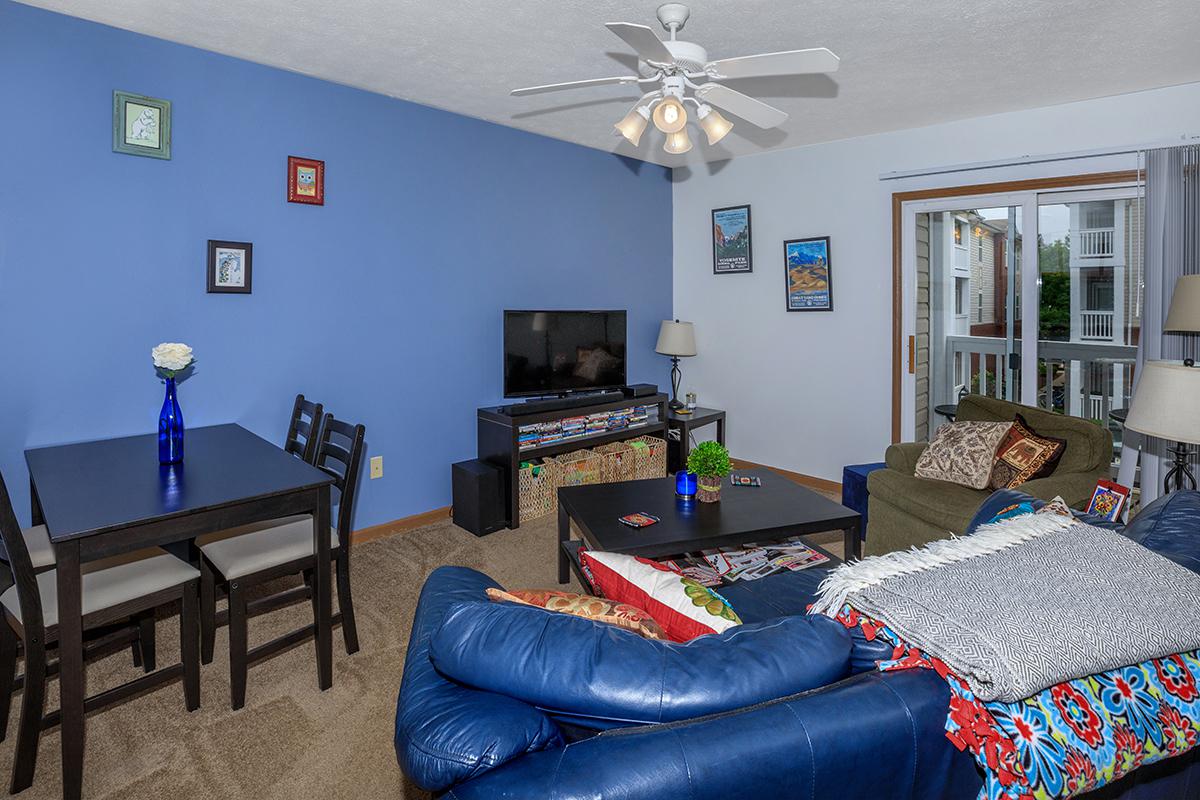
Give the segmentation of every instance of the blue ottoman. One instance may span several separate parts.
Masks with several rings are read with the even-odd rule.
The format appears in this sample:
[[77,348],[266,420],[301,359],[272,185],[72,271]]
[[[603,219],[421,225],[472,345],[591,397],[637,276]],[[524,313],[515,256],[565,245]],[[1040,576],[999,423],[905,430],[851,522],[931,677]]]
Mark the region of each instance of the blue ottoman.
[[846,466],[843,470],[842,483],[842,504],[847,507],[856,511],[861,515],[861,538],[865,541],[868,528],[868,501],[867,478],[868,474],[875,470],[885,468],[886,464],[881,462]]

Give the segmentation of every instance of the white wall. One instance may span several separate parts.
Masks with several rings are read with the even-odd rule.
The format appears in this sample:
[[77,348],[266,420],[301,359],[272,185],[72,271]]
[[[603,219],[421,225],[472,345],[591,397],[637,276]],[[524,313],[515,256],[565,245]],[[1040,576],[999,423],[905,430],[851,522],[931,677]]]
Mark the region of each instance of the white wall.
[[[702,405],[728,409],[729,444],[734,456],[839,481],[842,465],[880,460],[891,435],[891,194],[898,191],[1135,168],[1136,156],[1114,156],[887,181],[878,178],[884,172],[1176,140],[1200,134],[1200,83],[755,155],[674,173],[674,306],[676,318],[695,322],[699,355],[683,361],[682,392],[694,387]],[[834,312],[786,313],[781,244],[785,239],[830,235]],[[713,276],[710,209],[751,203],[754,273]]]

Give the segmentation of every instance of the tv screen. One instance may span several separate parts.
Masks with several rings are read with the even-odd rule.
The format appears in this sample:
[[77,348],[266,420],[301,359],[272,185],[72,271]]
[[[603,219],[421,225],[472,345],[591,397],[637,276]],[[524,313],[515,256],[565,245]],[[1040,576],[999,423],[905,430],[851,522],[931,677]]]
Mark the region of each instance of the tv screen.
[[545,395],[618,387],[626,384],[626,314],[625,310],[603,311],[521,311],[507,310],[504,319],[504,393],[506,397]]

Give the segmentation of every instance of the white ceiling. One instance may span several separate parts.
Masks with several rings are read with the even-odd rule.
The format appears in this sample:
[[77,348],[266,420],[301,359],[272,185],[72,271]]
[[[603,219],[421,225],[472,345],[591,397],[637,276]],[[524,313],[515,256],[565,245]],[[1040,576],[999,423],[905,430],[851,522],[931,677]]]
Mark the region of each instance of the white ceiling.
[[1200,80],[1200,3],[1195,0],[1006,0],[985,5],[949,0],[830,0],[821,3],[780,0],[692,0],[692,17],[679,38],[703,44],[712,59],[824,45],[841,56],[841,70],[832,76],[777,77],[728,81],[730,86],[778,106],[792,115],[782,128],[765,132],[734,118],[735,130],[715,148],[706,146],[697,130],[693,152],[679,158],[662,152],[662,136],[650,128],[637,149],[615,136],[612,127],[639,96],[635,89],[611,86],[518,98],[507,95],[518,86],[627,74],[632,62],[627,46],[604,28],[605,21],[627,21],[655,26],[655,2],[619,2],[613,0],[458,0],[25,0],[32,5],[390,95],[593,147],[673,166],[996,113]]

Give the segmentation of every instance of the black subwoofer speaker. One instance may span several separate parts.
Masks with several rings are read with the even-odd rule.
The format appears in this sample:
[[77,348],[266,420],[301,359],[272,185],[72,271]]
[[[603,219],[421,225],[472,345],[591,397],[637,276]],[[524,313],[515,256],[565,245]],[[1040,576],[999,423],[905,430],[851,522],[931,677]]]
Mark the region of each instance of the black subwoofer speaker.
[[501,469],[479,460],[470,460],[452,464],[453,523],[478,536],[483,536],[507,526]]

